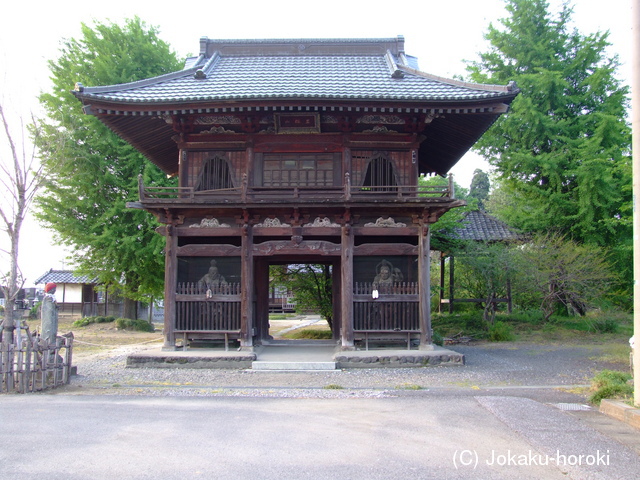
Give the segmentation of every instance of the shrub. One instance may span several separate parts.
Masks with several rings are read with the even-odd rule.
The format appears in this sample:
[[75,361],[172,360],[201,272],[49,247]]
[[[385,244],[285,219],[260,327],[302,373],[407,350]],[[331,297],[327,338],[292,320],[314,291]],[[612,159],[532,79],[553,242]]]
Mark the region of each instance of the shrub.
[[146,332],[154,332],[155,330],[154,326],[145,320],[137,319],[118,318],[114,320],[117,329],[126,330],[130,330]]
[[41,302],[38,302],[30,309],[29,314],[29,319],[38,319],[40,310]]
[[301,329],[303,330],[294,331],[284,335],[286,338],[295,339],[332,339],[334,334],[329,330],[305,329]]
[[509,341],[513,341],[515,338],[512,327],[508,324],[501,321],[498,321],[489,327],[489,340],[496,342]]
[[107,323],[115,321],[115,317],[111,316],[104,317],[102,316],[93,316],[89,317],[85,317],[75,321],[71,324],[75,327],[84,327],[90,324],[95,323]]
[[590,320],[588,323],[588,331],[595,333],[617,333],[619,330],[619,325],[617,321],[611,318],[602,319]]
[[432,342],[436,345],[443,346],[444,340],[443,336],[439,333],[436,331],[434,331],[432,335]]
[[625,399],[633,394],[633,387],[629,382],[632,378],[630,374],[618,371],[607,370],[603,370],[594,377],[591,383],[591,389],[593,392],[589,399],[590,402],[599,405],[601,400],[605,398],[614,398]]

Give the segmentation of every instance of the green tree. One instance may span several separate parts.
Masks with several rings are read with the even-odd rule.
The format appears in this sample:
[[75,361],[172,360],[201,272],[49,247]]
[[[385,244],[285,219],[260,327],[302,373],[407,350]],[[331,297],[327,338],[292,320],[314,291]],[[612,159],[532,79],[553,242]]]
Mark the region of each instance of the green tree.
[[553,313],[560,311],[565,314],[577,314],[582,316],[593,306],[606,295],[615,276],[605,254],[601,248],[594,245],[582,244],[555,234],[547,234],[534,237],[531,242],[516,250],[518,258],[517,290],[520,296],[527,295],[532,300],[537,302],[547,321]]
[[493,324],[495,320],[496,308],[496,299],[507,297],[507,292],[510,281],[516,274],[513,258],[514,250],[505,244],[468,241],[458,245],[452,252],[458,265],[456,278],[458,287],[464,291],[472,298],[483,299],[483,319]]
[[558,231],[577,240],[604,246],[614,246],[628,255],[631,235],[631,202],[630,131],[626,122],[627,90],[614,76],[619,63],[617,57],[608,54],[608,32],[583,35],[570,26],[572,8],[566,3],[555,17],[550,14],[548,3],[543,0],[505,0],[508,17],[500,20],[501,26],[490,25],[485,36],[491,47],[468,67],[472,81],[503,84],[514,80],[521,90],[507,114],[503,115],[479,141],[476,148],[495,167],[501,191],[511,200],[503,204],[509,207],[497,212],[510,225],[527,232]]
[[490,182],[488,174],[480,169],[476,169],[473,175],[469,191],[469,198],[477,200],[477,205],[480,210],[485,210],[485,203],[489,195],[490,189]]
[[270,270],[270,276],[275,285],[285,287],[293,292],[293,298],[296,303],[296,308],[303,311],[307,310],[316,312],[326,319],[329,326],[333,330],[332,266],[323,264],[297,264],[293,265],[273,265]]
[[[42,94],[39,99],[48,116],[48,122],[39,144],[49,182],[44,193],[38,199],[39,211],[36,215],[45,226],[54,230],[60,242],[75,249],[73,259],[79,271],[96,277],[106,286],[117,286],[125,298],[125,316],[134,318],[133,301],[162,292],[164,264],[162,252],[164,239],[153,231],[158,223],[147,212],[126,208],[126,202],[137,200],[137,177],[142,174],[146,185],[168,185],[166,176],[155,166],[93,116],[83,114],[80,102],[70,93],[76,82],[96,86],[131,82],[178,70],[180,65],[175,54],[166,43],[159,39],[157,27],[149,27],[137,17],[126,21],[123,26],[110,23],[96,23],[92,26],[82,24],[82,38],[65,41],[58,59],[49,63],[53,85],[52,91]],[[64,139],[63,149],[52,150],[48,145],[59,145],[54,139]]]

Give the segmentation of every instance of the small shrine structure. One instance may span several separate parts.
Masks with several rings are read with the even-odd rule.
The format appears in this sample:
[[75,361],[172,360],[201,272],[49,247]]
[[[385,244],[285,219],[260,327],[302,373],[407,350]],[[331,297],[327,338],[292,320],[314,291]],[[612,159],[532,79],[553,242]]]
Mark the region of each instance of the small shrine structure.
[[429,274],[430,226],[445,212],[462,204],[446,181],[439,187],[422,187],[418,181],[420,174],[444,175],[508,107],[519,91],[515,86],[477,85],[433,76],[418,69],[417,59],[406,53],[404,37],[376,39],[200,40],[199,56],[187,60],[184,70],[128,84],[88,87],[78,84],[74,92],[88,114],[95,115],[169,175],[179,177],[175,189],[139,185],[139,201],[129,205],[153,213],[162,225],[157,231],[166,237],[165,312],[165,348],[197,340],[236,340],[247,350],[269,338],[269,264],[331,264],[333,271],[334,337],[345,350],[370,337],[418,341],[421,348],[432,349]]

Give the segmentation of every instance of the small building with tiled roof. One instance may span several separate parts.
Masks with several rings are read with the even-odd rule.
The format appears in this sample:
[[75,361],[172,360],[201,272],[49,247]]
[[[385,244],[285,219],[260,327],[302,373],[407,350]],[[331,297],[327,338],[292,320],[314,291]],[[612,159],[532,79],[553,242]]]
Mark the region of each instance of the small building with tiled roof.
[[[474,210],[464,214],[463,218],[458,221],[462,225],[453,229],[447,236],[453,240],[479,242],[490,244],[498,242],[511,243],[523,240],[523,236],[503,222],[481,210]],[[448,305],[449,313],[453,313],[455,302],[472,302],[481,303],[484,299],[469,299],[455,298],[455,257],[449,252],[440,252],[440,276],[439,303],[441,312],[444,305]],[[508,310],[511,311],[511,287],[507,285],[507,297],[502,299],[495,299],[497,303],[504,302],[508,304]],[[445,282],[447,267],[449,271],[448,280],[448,290]]]
[[69,313],[75,315],[80,315],[88,308],[84,305],[89,305],[89,311],[97,300],[95,289],[97,284],[97,280],[86,275],[76,275],[73,271],[67,270],[58,270],[50,269],[34,281],[35,285],[42,285],[43,287],[48,283],[55,283],[57,287],[55,295],[61,313]]
[[347,39],[217,40],[201,37],[199,55],[187,60],[184,70],[132,83],[108,86],[76,86],[74,93],[85,109],[130,143],[167,174],[178,176],[178,188],[163,188],[139,184],[140,199],[129,206],[150,211],[165,226],[157,230],[166,237],[165,309],[165,348],[198,340],[234,340],[248,350],[270,338],[268,317],[270,264],[309,263],[331,265],[333,276],[332,334],[346,350],[369,336],[417,339],[422,348],[431,348],[429,264],[430,227],[447,210],[465,204],[455,198],[451,184],[422,188],[417,180],[421,174],[445,175],[509,106],[519,91],[515,85],[477,85],[439,77],[420,71],[417,59],[406,53],[404,37],[391,38]]

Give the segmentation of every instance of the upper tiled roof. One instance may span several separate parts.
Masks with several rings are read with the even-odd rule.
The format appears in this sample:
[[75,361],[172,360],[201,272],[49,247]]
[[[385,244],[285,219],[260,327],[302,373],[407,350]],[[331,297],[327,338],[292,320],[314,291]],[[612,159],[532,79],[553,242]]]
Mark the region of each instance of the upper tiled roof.
[[58,284],[93,284],[97,283],[96,279],[92,279],[85,275],[76,276],[72,271],[64,270],[56,270],[50,269],[50,270],[37,279],[34,283],[37,285],[40,284],[45,284],[51,282]]
[[519,234],[512,230],[505,224],[499,220],[481,211],[471,211],[466,214],[465,218],[461,220],[463,226],[455,229],[453,234],[455,238],[462,240],[485,241],[489,242],[494,241],[513,241],[520,238]]
[[113,86],[80,88],[76,95],[111,102],[140,104],[189,103],[236,100],[297,100],[301,99],[427,102],[469,102],[515,96],[516,89],[512,86],[477,85],[436,77],[412,68],[416,63],[401,50],[385,48],[397,39],[365,39],[363,46],[349,40],[310,40],[246,41],[214,41],[206,39],[201,46],[202,53],[186,70],[137,82]]

